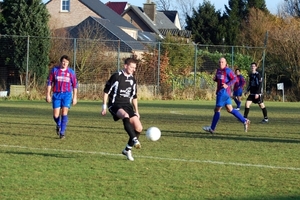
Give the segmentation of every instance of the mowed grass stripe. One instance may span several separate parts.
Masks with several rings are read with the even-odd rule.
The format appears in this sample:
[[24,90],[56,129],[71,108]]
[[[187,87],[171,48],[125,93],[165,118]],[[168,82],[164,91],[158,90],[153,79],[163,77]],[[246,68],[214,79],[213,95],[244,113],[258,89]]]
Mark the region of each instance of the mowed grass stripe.
[[[228,165],[244,167],[252,167],[263,168],[276,169],[291,170],[295,171],[300,170],[300,168],[292,167],[286,167],[276,166],[257,164],[238,163],[232,162],[215,161],[211,160],[193,160],[177,158],[165,158],[163,157],[145,156],[138,155],[134,157],[136,157],[150,159],[161,160],[174,161],[183,162],[202,163],[206,163],[218,165]],[[22,146],[0,144],[0,147],[7,148],[28,149],[28,150],[49,151],[56,151],[70,153],[75,153],[92,154],[96,154],[112,156],[120,156],[124,157],[123,155],[119,154],[110,153],[106,152],[88,151],[77,150],[63,149],[40,148]]]

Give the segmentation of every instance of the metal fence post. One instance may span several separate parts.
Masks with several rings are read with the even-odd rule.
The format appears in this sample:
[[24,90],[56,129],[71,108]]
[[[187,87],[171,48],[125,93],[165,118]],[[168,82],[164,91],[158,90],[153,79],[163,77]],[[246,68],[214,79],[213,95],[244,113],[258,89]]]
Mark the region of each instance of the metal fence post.
[[197,44],[195,44],[195,48],[194,59],[194,87],[196,87],[196,80],[197,66]]
[[160,91],[159,86],[160,88],[160,57],[161,49],[160,44],[162,43],[158,42],[158,63],[157,78],[157,90],[155,91]]
[[28,79],[29,71],[28,73],[29,67],[29,41],[30,37],[28,34],[27,39],[27,51],[26,66],[26,73],[25,88],[25,92],[29,91],[28,90]]
[[73,42],[74,46],[73,44],[74,47],[73,52],[74,52],[73,55],[73,67],[75,74],[76,72],[76,59],[77,45],[77,41],[75,37]]
[[118,46],[117,59],[117,66],[119,72],[120,70],[120,40],[118,40]]

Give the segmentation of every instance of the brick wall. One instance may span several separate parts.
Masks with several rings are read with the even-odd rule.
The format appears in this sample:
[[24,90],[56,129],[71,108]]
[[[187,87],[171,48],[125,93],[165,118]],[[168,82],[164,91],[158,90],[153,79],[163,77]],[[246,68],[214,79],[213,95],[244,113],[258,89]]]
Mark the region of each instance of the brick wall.
[[57,29],[77,25],[85,19],[90,16],[99,17],[101,16],[99,16],[88,8],[83,4],[77,0],[71,0],[70,3],[70,12],[61,12],[61,0],[52,0],[47,3],[46,6],[48,10],[50,15],[51,15],[49,24],[51,29]]

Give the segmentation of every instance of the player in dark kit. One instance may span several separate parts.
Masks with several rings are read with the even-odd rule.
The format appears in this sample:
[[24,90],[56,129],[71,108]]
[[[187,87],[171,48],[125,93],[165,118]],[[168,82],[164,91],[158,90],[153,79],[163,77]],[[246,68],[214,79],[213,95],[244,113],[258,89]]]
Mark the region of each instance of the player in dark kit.
[[257,70],[257,65],[254,61],[251,65],[252,72],[249,77],[249,84],[247,88],[247,93],[246,91],[245,96],[249,91],[250,93],[245,104],[244,117],[247,118],[249,113],[251,103],[252,105],[252,101],[253,103],[258,104],[262,111],[264,118],[261,122],[264,123],[268,123],[267,109],[266,108],[263,102],[263,96],[261,91],[262,89],[262,78],[259,72],[255,71]]
[[[134,161],[131,151],[133,147],[140,149],[141,145],[138,138],[143,128],[141,123],[138,109],[137,92],[137,86],[135,78],[134,79],[133,74],[136,69],[136,60],[132,58],[126,58],[125,61],[123,70],[112,75],[105,85],[102,110],[101,114],[105,116],[107,108],[112,115],[114,120],[117,121],[122,118],[125,131],[126,131],[129,136],[128,142],[125,148],[121,153],[126,156],[128,160]],[[108,98],[108,104],[106,103]]]

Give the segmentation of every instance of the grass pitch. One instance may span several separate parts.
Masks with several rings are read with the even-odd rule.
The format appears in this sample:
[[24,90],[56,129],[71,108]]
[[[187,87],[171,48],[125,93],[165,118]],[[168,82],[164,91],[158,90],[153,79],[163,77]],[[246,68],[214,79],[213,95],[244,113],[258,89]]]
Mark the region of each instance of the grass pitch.
[[252,104],[249,115],[251,122],[250,129],[246,134],[243,130],[243,125],[223,109],[221,113],[221,118],[218,124],[215,137],[202,131],[202,126],[210,125],[213,114],[214,101],[139,101],[139,108],[144,129],[153,126],[160,128],[162,135],[159,141],[153,142],[147,140],[144,131],[140,139],[143,148],[139,150],[133,149],[134,162],[128,161],[121,153],[128,139],[121,121],[114,122],[110,114],[104,117],[100,115],[101,107],[101,102],[89,101],[80,102],[70,110],[66,139],[61,140],[56,136],[51,105],[41,101],[0,101],[0,199],[140,199],[214,199],[252,200],[269,199],[275,200],[300,199],[300,161],[299,103],[266,102],[270,123],[261,125],[262,113],[257,105]]

